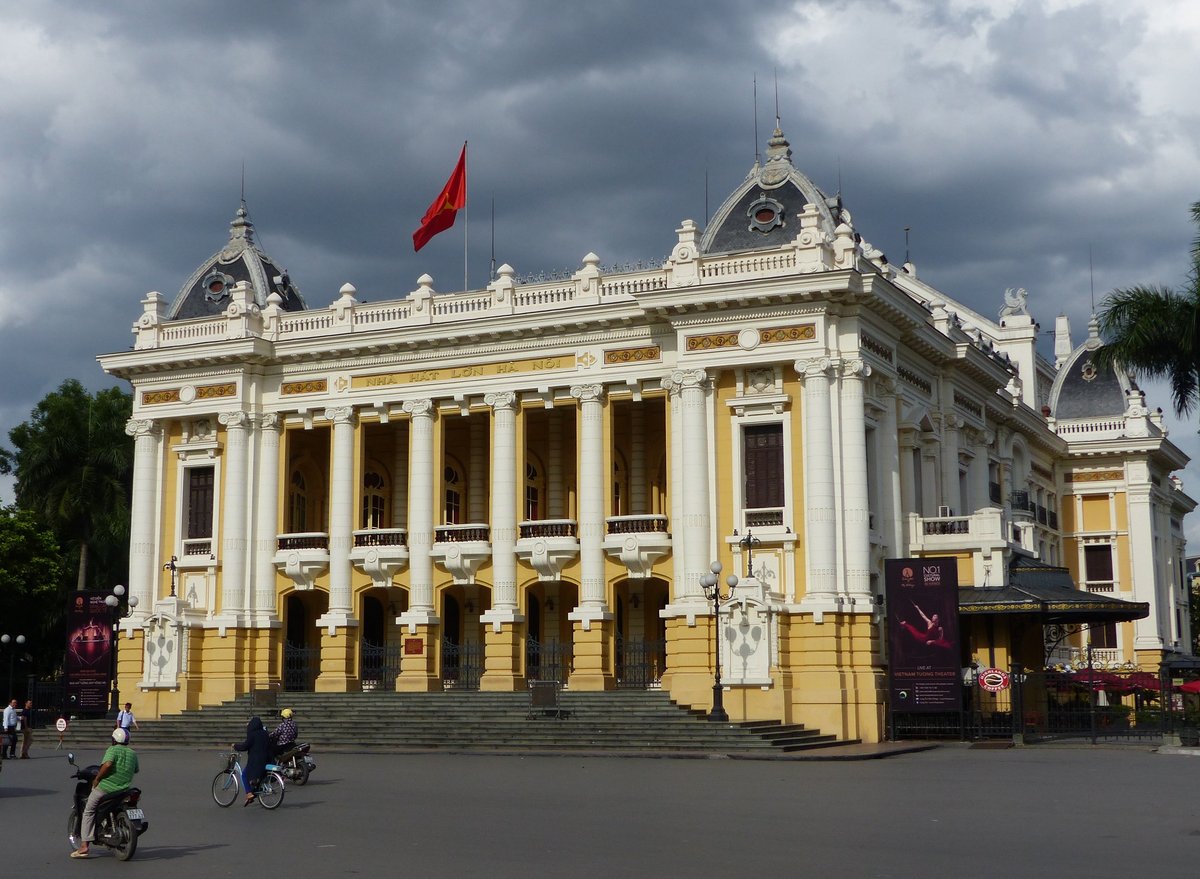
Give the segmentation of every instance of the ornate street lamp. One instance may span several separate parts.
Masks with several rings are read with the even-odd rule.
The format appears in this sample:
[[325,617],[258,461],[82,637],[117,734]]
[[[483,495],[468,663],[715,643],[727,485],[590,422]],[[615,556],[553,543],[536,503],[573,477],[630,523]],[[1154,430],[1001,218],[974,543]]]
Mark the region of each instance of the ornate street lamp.
[[22,634],[15,635],[15,638],[6,633],[0,636],[0,643],[6,646],[10,647],[10,663],[8,681],[8,699],[14,698],[14,666],[16,654],[19,646],[24,645],[26,641],[26,637]]
[[714,561],[710,566],[710,571],[699,579],[706,598],[713,602],[714,614],[714,667],[715,673],[713,691],[713,707],[708,716],[708,721],[719,722],[728,722],[729,718],[723,706],[723,689],[721,679],[720,652],[720,602],[729,598],[739,581],[737,576],[732,574],[725,579],[729,591],[725,594],[721,595],[719,575],[723,567],[719,561]]
[[[130,595],[126,599],[126,590],[123,585],[117,584],[113,588],[110,594],[105,597],[105,603],[113,613],[111,656],[111,678],[112,682],[110,716],[115,718],[120,709],[120,696],[117,681],[117,651],[120,638],[119,624],[121,619],[131,616],[138,603],[138,597]],[[125,609],[121,608],[124,599]]]

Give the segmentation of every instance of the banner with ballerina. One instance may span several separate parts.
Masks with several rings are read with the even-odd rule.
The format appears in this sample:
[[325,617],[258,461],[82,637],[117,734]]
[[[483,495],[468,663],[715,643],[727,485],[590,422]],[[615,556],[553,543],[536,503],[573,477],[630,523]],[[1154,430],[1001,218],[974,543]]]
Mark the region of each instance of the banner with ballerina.
[[108,698],[111,685],[113,611],[105,602],[108,591],[79,591],[70,593],[67,611],[67,645],[65,661],[65,673],[68,708],[72,713],[89,714],[102,714],[108,709]]
[[891,707],[894,712],[959,711],[962,707],[962,682],[959,639],[957,561],[953,558],[912,558],[885,560],[886,615],[889,649],[889,684]]

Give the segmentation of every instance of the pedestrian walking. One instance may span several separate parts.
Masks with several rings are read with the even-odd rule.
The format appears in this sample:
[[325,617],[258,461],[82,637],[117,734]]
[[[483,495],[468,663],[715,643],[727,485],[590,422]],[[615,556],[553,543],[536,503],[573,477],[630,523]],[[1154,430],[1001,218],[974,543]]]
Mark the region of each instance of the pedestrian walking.
[[126,702],[123,710],[118,713],[114,728],[124,729],[127,735],[127,742],[131,737],[132,731],[139,728],[135,717],[131,709],[131,702]]
[[24,707],[21,711],[19,720],[22,734],[22,747],[20,755],[21,759],[29,759],[29,751],[32,744],[33,736],[33,704],[32,700],[26,700]]

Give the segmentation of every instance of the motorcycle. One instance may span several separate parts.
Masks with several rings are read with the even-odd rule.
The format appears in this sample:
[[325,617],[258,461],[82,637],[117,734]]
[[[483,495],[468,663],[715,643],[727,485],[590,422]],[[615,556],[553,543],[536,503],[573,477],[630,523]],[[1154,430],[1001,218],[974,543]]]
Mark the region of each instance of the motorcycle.
[[278,765],[278,770],[288,780],[302,786],[307,782],[310,773],[316,769],[316,764],[309,756],[310,745],[306,743],[293,743],[277,756],[274,762]]
[[[133,857],[137,847],[139,836],[147,830],[149,825],[139,804],[141,792],[136,786],[105,795],[100,801],[96,809],[95,840],[90,843],[114,850],[119,860],[126,861]],[[69,764],[76,770],[72,777],[78,779],[73,796],[73,803],[68,822],[68,838],[73,848],[79,848],[82,840],[81,826],[83,811],[92,788],[92,782],[99,770],[99,765],[94,764],[81,768],[75,764],[73,753],[67,753]]]

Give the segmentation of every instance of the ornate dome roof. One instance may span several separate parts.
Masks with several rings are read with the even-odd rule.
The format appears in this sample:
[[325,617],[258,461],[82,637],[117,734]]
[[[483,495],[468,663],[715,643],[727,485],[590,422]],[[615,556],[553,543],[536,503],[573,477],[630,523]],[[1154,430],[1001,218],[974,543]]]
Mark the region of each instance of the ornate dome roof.
[[708,224],[700,245],[701,253],[718,253],[780,246],[793,240],[800,231],[799,217],[807,204],[813,204],[819,213],[821,230],[830,236],[840,223],[850,224],[849,214],[841,206],[840,197],[827,197],[803,174],[792,165],[790,144],[777,126],[768,144],[766,161],[760,165],[757,161],[741,185],[727,198]]
[[1094,315],[1089,324],[1089,337],[1071,353],[1056,377],[1050,393],[1048,404],[1055,419],[1111,418],[1124,415],[1129,405],[1127,394],[1136,387],[1125,370],[1108,365],[1102,367],[1095,362],[1094,355],[1103,345]]
[[232,287],[239,282],[248,281],[252,287],[254,301],[260,307],[266,307],[269,294],[278,293],[282,299],[282,308],[288,311],[304,310],[306,306],[300,293],[292,283],[287,273],[259,248],[254,239],[253,227],[243,199],[230,225],[230,238],[226,245],[197,268],[183,286],[168,312],[167,319],[172,320],[211,316],[222,313],[228,306]]

